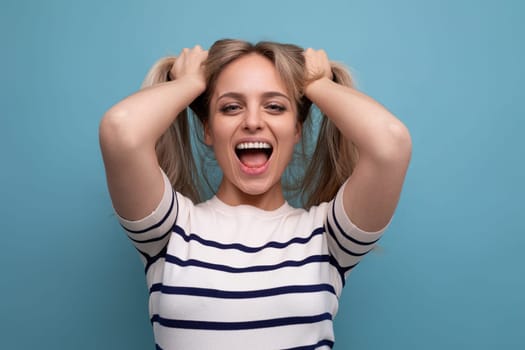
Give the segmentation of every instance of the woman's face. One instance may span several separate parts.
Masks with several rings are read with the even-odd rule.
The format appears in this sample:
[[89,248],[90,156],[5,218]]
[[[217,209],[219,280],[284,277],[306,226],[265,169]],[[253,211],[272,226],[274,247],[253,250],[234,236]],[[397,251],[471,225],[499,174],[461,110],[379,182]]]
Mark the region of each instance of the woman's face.
[[294,145],[300,140],[301,127],[296,118],[296,106],[271,61],[257,54],[249,54],[238,59],[227,66],[218,77],[210,103],[210,116],[205,128],[205,143],[213,147],[217,161],[224,174],[216,196],[229,205],[251,204],[267,210],[276,209],[284,203],[281,184],[281,177],[293,154]]

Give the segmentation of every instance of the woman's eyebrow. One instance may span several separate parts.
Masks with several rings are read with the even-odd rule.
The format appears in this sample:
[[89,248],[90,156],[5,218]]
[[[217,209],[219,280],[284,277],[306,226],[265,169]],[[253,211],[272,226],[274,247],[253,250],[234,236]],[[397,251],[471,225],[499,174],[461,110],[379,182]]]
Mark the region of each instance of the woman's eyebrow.
[[[263,93],[262,93],[261,97],[264,98],[277,97],[281,97],[287,99],[291,104],[291,101],[289,97],[285,94],[281,92],[277,91],[268,91]],[[228,97],[236,99],[240,99],[242,100],[246,98],[244,94],[236,92],[226,92],[218,97],[217,100],[218,101],[224,98]]]
[[241,93],[233,92],[226,92],[218,97],[217,100],[218,101],[223,98],[230,97],[230,98],[239,99],[244,99],[245,96]]
[[262,94],[263,99],[264,98],[275,97],[281,97],[287,99],[291,104],[291,101],[289,97],[285,94],[277,91],[270,91]]

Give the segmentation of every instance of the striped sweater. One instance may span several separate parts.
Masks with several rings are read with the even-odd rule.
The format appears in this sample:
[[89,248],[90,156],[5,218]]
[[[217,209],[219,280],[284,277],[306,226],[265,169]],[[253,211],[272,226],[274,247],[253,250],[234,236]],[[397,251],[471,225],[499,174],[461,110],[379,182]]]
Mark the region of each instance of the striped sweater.
[[167,177],[163,174],[165,182],[164,194],[156,210],[142,220],[130,221],[118,218],[138,251],[144,263],[149,295],[149,310],[157,349],[328,349],[334,345],[333,319],[337,312],[339,297],[348,275],[366,253],[370,251],[384,230],[373,233],[364,232],[352,224],[344,212],[340,190],[334,200],[306,210],[293,208],[286,203],[275,211],[266,211],[247,205],[233,207],[225,204],[216,197],[197,205],[173,190]]

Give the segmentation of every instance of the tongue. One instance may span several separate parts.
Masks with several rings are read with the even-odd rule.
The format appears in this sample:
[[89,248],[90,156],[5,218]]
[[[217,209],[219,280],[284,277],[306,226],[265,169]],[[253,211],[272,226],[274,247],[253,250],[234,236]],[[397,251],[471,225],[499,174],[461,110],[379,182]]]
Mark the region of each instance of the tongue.
[[259,151],[245,151],[241,153],[239,158],[242,163],[246,166],[252,168],[257,168],[262,166],[266,163],[268,158],[266,154],[266,153]]

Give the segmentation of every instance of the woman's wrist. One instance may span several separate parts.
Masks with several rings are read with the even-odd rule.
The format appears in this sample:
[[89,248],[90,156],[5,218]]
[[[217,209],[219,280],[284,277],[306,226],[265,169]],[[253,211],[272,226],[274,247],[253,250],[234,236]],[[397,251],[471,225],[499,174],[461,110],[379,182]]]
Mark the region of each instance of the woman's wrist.
[[311,100],[312,102],[316,103],[317,96],[321,94],[326,92],[326,89],[330,89],[335,83],[327,77],[322,77],[312,81],[308,83],[305,87],[304,92],[307,98]]
[[190,91],[194,92],[197,96],[204,92],[206,88],[206,82],[201,77],[192,75],[186,75],[182,77],[175,80],[172,80],[172,82],[176,81],[179,85],[180,84],[184,85],[185,89],[187,89]]

